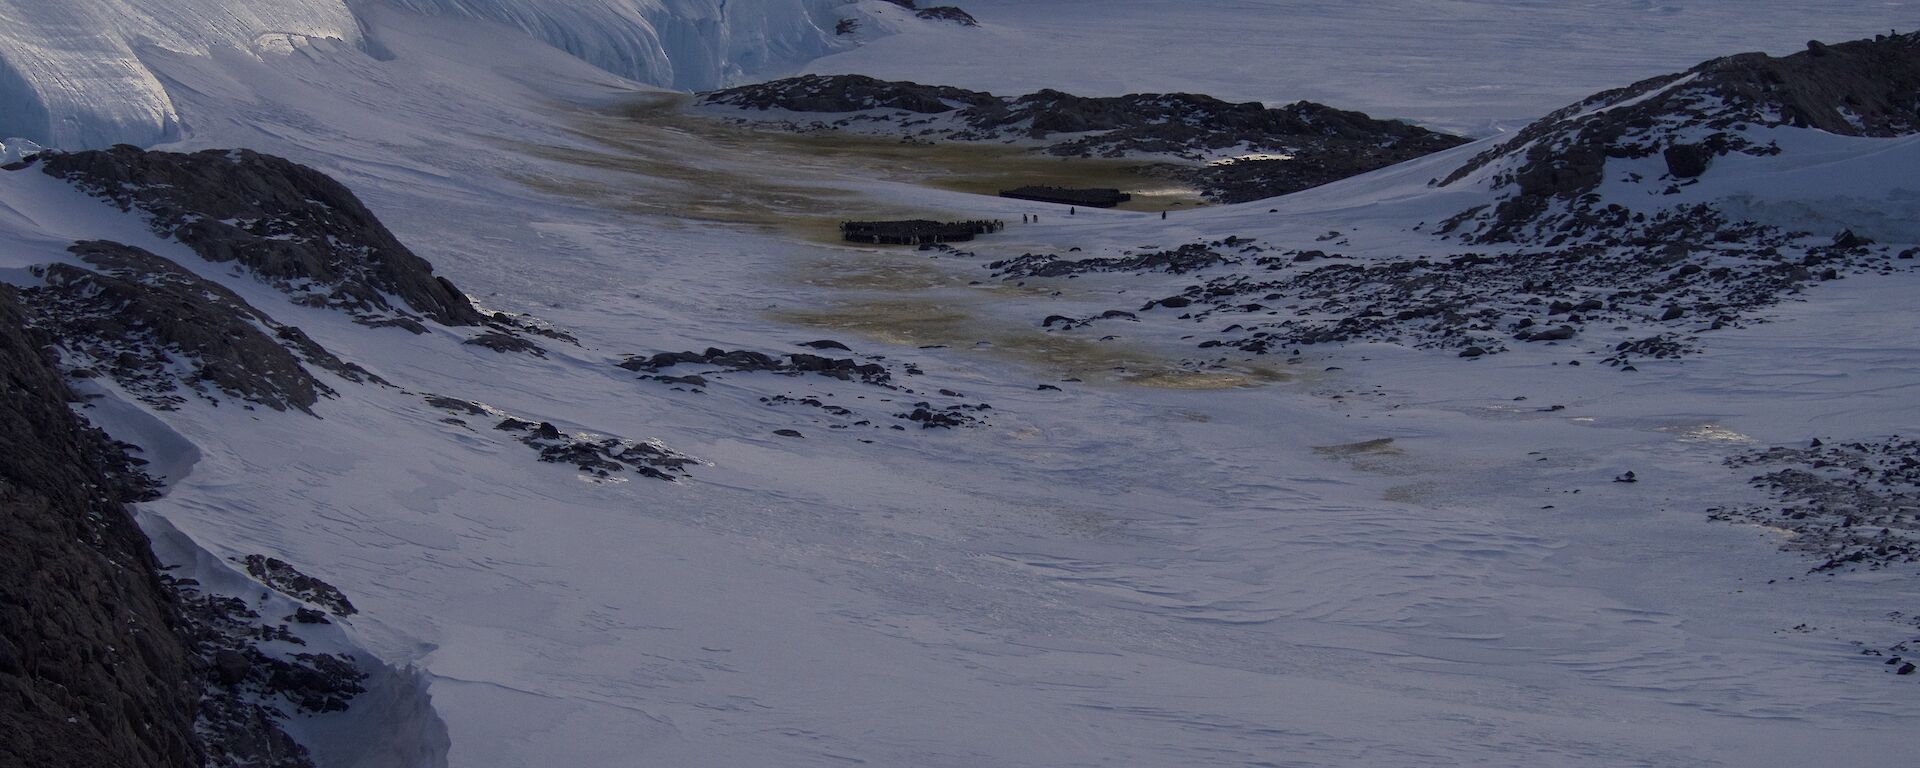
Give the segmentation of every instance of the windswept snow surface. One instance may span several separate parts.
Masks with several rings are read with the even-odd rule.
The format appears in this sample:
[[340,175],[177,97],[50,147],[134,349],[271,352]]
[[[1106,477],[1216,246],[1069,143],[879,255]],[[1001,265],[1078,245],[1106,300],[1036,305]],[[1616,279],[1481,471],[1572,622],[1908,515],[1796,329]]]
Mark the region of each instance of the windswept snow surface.
[[[1741,448],[1920,430],[1920,338],[1912,334],[1913,271],[1823,284],[1761,326],[1718,332],[1703,355],[1629,374],[1567,365],[1578,345],[1532,346],[1476,362],[1379,343],[1313,353],[1252,388],[1174,374],[1192,342],[1129,326],[1111,346],[1067,343],[1033,328],[1034,310],[1147,289],[1089,279],[1037,289],[986,284],[975,260],[819,244],[773,229],[699,221],[708,194],[799,216],[902,207],[953,215],[1044,218],[977,243],[982,259],[1084,246],[1089,256],[1236,235],[1297,249],[1340,229],[1357,259],[1444,252],[1412,227],[1487,200],[1483,190],[1426,186],[1484,144],[1275,201],[1158,216],[1084,211],[942,192],[701,140],[678,125],[622,136],[614,120],[573,106],[635,93],[636,86],[498,27],[377,10],[364,17],[384,60],[345,45],[298,43],[287,57],[162,55],[151,58],[188,126],[181,148],[251,146],[335,173],[423,257],[489,308],[531,312],[578,335],[581,346],[548,341],[544,358],[463,346],[459,330],[366,329],[198,258],[36,172],[0,173],[0,276],[19,283],[76,237],[114,237],[174,258],[396,386],[328,382],[344,394],[307,417],[191,402],[158,418],[163,449],[199,456],[146,511],[215,557],[265,551],[339,586],[363,612],[340,623],[351,640],[391,663],[420,668],[458,766],[1349,766],[1888,765],[1904,760],[1920,717],[1920,687],[1859,652],[1908,638],[1917,582],[1907,570],[1811,577],[1771,530],[1707,522],[1705,507],[1759,499],[1721,458]],[[614,367],[624,354],[718,347],[785,352],[824,336],[925,372],[901,377],[918,396],[816,377],[723,373],[697,394]],[[560,428],[659,441],[703,461],[682,481],[592,482],[568,465],[543,463],[485,417],[426,406],[427,393],[467,399]],[[760,399],[809,396],[894,422],[890,414],[940,388],[994,406],[983,428],[950,430],[835,429],[814,410]],[[1910,159],[1913,144],[1874,146]]]
[[933,28],[828,57],[807,67],[811,74],[855,74],[1008,93],[1054,88],[1086,96],[1185,91],[1276,105],[1304,99],[1477,137],[1512,128],[1601,90],[1692,66],[1705,59],[1750,50],[1782,54],[1801,49],[1809,38],[1832,42],[1912,29],[1920,10],[1912,0],[1813,0],[1797,3],[1738,0],[1586,0],[1578,3],[1531,0],[1395,0],[1391,2],[1345,2],[1341,0],[1244,0],[1169,4],[1160,0],[970,0],[962,4],[982,21],[980,29]]

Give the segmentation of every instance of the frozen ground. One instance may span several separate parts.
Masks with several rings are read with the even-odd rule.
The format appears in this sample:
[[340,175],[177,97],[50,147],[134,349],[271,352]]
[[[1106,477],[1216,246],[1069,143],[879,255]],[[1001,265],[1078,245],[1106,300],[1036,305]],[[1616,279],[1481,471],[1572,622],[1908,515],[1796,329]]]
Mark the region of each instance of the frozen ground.
[[[1152,332],[1106,344],[1065,344],[1033,327],[1033,310],[1086,295],[986,285],[972,261],[817,244],[806,222],[860,208],[1045,218],[979,244],[982,257],[1081,247],[1091,253],[1238,235],[1298,248],[1337,228],[1368,255],[1441,248],[1407,226],[1455,212],[1482,191],[1429,192],[1424,180],[1477,148],[1279,201],[1158,217],[1054,209],[945,191],[723,143],[676,125],[630,128],[580,107],[634,96],[633,85],[497,28],[374,11],[367,27],[391,60],[342,45],[300,43],[277,55],[155,56],[150,65],[177,90],[186,148],[248,146],[321,167],[354,188],[402,238],[488,308],[530,312],[576,333],[583,345],[548,344],[546,359],[460,346],[458,334],[369,330],[209,264],[39,174],[0,173],[0,276],[19,281],[75,238],[112,236],[175,258],[398,386],[329,382],[346,394],[311,417],[190,404],[132,437],[174,456],[171,492],[144,509],[216,556],[268,552],[340,586],[363,612],[344,624],[353,642],[423,672],[458,766],[1719,765],[1895,764],[1910,748],[1920,688],[1857,652],[1905,639],[1913,628],[1886,619],[1920,594],[1907,571],[1810,577],[1770,530],[1707,521],[1706,507],[1761,499],[1721,458],[1748,447],[1920,429],[1920,343],[1911,331],[1914,272],[1825,284],[1760,327],[1719,332],[1703,355],[1629,374],[1557,363],[1571,347],[1532,347],[1478,362],[1375,344],[1197,374],[1181,364],[1192,348]],[[905,394],[816,377],[724,373],[698,394],[613,367],[626,354],[717,347],[783,352],[822,336],[924,371],[907,383],[994,406],[984,426],[949,431],[855,427],[763,396],[817,397],[892,422]],[[456,425],[422,399],[431,392],[579,430],[658,441],[703,461],[682,481],[587,482],[566,465],[545,464],[481,416]],[[1572,98],[1514,91],[1451,108],[1435,88],[1452,62],[1436,50],[1430,75],[1317,96],[1331,103],[1483,125],[1528,115]],[[1709,50],[1613,52],[1564,69],[1509,67],[1469,85],[1537,78],[1569,96],[1773,38],[1714,28],[1738,41]],[[1151,79],[1184,68],[1179,87],[1262,98],[1266,74],[1139,56],[1101,70]],[[1030,33],[1143,20],[1138,2],[1108,14],[1060,13],[1061,4],[972,3],[980,17]],[[1503,61],[1541,61],[1563,46],[1482,35]],[[873,47],[873,75],[913,76],[905,53]],[[1343,28],[1344,5],[1302,16],[1303,29]],[[1073,62],[1098,39],[1091,30],[1046,54]],[[1765,26],[1791,38],[1793,8]],[[1242,28],[1184,6],[1180,18]],[[1446,20],[1486,7],[1448,3]],[[1291,71],[1339,72],[1303,59]]]

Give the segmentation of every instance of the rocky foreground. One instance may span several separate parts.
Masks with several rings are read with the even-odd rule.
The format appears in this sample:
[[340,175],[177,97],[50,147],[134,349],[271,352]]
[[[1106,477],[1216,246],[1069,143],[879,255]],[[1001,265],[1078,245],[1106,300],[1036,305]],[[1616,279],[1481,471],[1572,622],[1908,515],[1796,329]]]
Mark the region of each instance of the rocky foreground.
[[[115,442],[82,418],[88,400],[69,383],[102,378],[153,410],[174,410],[195,397],[211,404],[312,414],[320,400],[341,397],[340,385],[390,386],[383,379],[325,349],[297,327],[277,321],[232,289],[150,249],[97,239],[73,243],[65,260],[34,267],[35,285],[0,285],[0,438],[0,550],[0,718],[0,764],[43,766],[312,766],[310,752],[282,726],[289,716],[344,711],[381,662],[340,648],[328,625],[355,610],[339,590],[283,561],[256,554],[231,567],[264,590],[243,596],[163,569],[128,506],[161,493],[134,446]],[[525,342],[523,320],[482,315],[448,282],[399,244],[343,186],[309,168],[252,152],[160,153],[121,146],[109,151],[40,155],[6,172],[44,172],[143,217],[155,233],[211,263],[230,262],[299,303],[337,309],[364,325],[424,332],[423,320],[458,325],[486,323],[486,333]]]

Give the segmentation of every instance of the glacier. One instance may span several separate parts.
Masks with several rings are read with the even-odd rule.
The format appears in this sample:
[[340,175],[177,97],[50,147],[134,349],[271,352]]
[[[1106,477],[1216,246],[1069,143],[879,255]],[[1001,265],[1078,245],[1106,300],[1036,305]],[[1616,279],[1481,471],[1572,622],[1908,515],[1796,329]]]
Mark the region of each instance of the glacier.
[[[331,39],[371,50],[378,48],[364,35],[364,16],[379,5],[426,15],[481,20],[509,26],[608,71],[642,83],[684,90],[704,88],[789,68],[855,44],[873,33],[838,35],[839,20],[899,16],[896,7],[873,0],[587,0],[561,3],[533,0],[267,0],[239,4],[230,0],[83,0],[49,3],[38,0],[0,0],[0,137],[19,137],[51,147],[75,150],[124,143],[151,145],[180,138],[182,121],[166,82],[149,64],[156,54],[184,54],[206,57],[218,50],[239,50],[256,56],[291,50],[290,40]],[[861,25],[864,30],[894,30],[896,23]]]
[[44,145],[65,148],[101,146],[116,143],[151,144],[178,136],[181,120],[163,81],[142,62],[143,51],[155,49],[204,55],[217,47],[250,48],[267,35],[325,37],[357,42],[360,37],[358,21],[341,0],[264,0],[242,4],[223,0],[171,0],[162,3],[137,0],[64,0],[58,4],[27,0],[0,0],[0,136],[25,138]]

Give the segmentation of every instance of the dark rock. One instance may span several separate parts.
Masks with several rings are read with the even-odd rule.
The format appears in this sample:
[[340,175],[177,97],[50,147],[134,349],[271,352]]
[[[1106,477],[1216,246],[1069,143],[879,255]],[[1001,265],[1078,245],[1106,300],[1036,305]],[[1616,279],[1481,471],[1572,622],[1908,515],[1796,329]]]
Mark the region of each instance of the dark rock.
[[1475,358],[1483,356],[1488,353],[1484,348],[1477,346],[1470,346],[1459,352],[1459,357],[1468,358]]
[[1672,144],[1663,151],[1663,156],[1670,174],[1675,178],[1688,179],[1700,176],[1707,171],[1714,156],[1711,150],[1701,145],[1691,144]]
[[774,435],[792,438],[803,438],[804,436],[801,432],[791,429],[778,429],[773,432]]
[[935,6],[915,9],[915,15],[919,18],[927,20],[946,21],[969,27],[979,26],[977,20],[967,12],[958,7],[950,6]]
[[818,340],[814,341],[801,343],[800,346],[803,346],[818,350],[823,350],[832,349],[844,351],[851,351],[849,347],[841,342],[830,340]]
[[231,650],[220,650],[213,656],[212,665],[216,680],[227,686],[235,686],[246,680],[253,666],[252,661],[244,654]]

